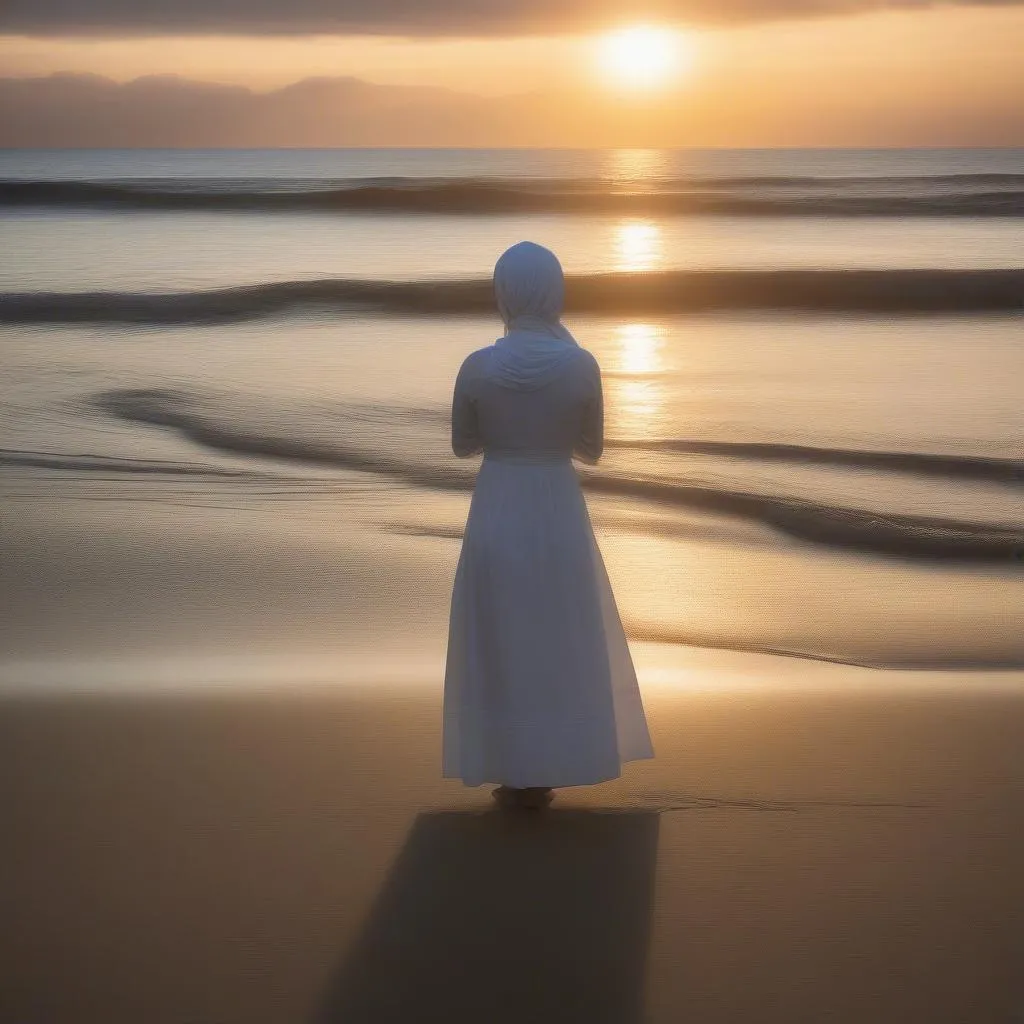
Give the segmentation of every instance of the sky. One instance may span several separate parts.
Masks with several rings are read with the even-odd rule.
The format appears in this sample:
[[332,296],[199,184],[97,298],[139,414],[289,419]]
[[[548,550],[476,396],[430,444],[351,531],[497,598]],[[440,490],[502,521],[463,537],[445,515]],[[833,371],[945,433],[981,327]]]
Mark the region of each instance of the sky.
[[[767,146],[780,145],[1024,145],[1024,3],[891,3],[862,0],[650,0],[646,5],[617,0],[161,0],[5,0],[0,7],[0,145],[629,145]],[[639,24],[672,49],[660,73],[642,46],[618,62],[608,35]]]

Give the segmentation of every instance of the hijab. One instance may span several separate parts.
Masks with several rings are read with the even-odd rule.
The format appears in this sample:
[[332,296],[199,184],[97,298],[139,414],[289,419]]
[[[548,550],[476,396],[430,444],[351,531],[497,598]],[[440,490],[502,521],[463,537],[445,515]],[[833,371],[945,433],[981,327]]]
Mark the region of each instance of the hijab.
[[564,304],[564,277],[561,265],[553,252],[535,243],[524,241],[509,248],[498,260],[494,272],[494,288],[497,307],[506,327],[505,335],[495,342],[493,363],[497,384],[515,390],[533,390],[550,382],[578,349],[577,342],[560,320]]

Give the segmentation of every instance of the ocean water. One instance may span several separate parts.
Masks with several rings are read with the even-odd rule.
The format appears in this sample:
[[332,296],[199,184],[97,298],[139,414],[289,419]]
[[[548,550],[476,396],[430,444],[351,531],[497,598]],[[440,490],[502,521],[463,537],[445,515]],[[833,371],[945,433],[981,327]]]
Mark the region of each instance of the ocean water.
[[1024,666],[1024,151],[384,151],[94,151],[0,152],[0,343],[3,359],[0,459],[5,612],[0,630],[5,678],[28,679],[43,666],[93,666],[93,676],[199,659],[209,674],[244,655],[288,667],[316,657],[326,676],[411,665],[435,681],[443,655],[446,605],[475,466],[450,456],[445,417],[460,360],[501,333],[489,296],[489,268],[506,245],[528,237],[558,251],[569,276],[567,321],[604,367],[607,452],[600,468],[580,471],[621,610],[638,648],[720,648],[896,668],[993,670]]

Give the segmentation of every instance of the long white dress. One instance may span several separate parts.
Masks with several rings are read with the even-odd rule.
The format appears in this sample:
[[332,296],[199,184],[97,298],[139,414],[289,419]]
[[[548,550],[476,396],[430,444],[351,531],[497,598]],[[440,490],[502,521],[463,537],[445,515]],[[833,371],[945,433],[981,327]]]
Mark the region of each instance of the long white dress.
[[620,776],[623,762],[654,756],[634,668],[603,560],[599,552],[572,458],[597,461],[603,445],[603,413],[600,371],[592,355],[576,346],[547,373],[512,382],[501,369],[499,346],[490,346],[467,357],[456,381],[452,415],[452,443],[457,456],[485,452],[471,504],[453,591],[444,696],[443,774],[471,785],[493,783],[516,787],[557,787],[593,784]]

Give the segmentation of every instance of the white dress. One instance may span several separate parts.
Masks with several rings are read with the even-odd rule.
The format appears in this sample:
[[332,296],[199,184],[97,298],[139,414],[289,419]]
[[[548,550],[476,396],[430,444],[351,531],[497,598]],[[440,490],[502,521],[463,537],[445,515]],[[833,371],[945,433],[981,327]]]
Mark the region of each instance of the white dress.
[[495,345],[470,354],[460,370],[453,400],[452,443],[457,456],[485,452],[470,508],[452,599],[444,698],[443,774],[471,785],[494,783],[517,787],[557,787],[593,784],[620,776],[622,762],[654,756],[631,656],[573,463],[573,456],[596,462],[604,443],[600,371],[594,357],[578,347],[552,372],[537,380],[512,383],[502,377]]

